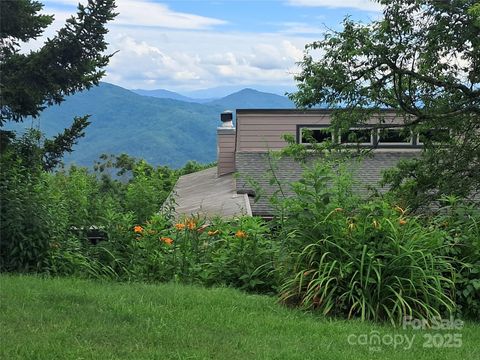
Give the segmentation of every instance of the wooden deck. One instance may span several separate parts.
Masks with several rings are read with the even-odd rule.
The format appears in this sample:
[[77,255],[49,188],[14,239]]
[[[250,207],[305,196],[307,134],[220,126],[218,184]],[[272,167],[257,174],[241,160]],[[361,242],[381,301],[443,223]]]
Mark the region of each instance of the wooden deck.
[[217,216],[228,218],[244,215],[251,215],[250,203],[247,194],[237,194],[235,188],[235,181],[233,174],[229,174],[217,177],[217,167],[212,168],[180,177],[175,186],[173,194],[177,204],[175,208],[178,217],[183,216],[197,215],[210,217]]

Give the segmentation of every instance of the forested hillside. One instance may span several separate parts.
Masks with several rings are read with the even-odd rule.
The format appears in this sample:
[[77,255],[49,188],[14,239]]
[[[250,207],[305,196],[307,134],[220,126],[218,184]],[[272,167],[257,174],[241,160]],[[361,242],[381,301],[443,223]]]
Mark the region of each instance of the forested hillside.
[[259,92],[251,89],[246,89],[206,104],[201,104],[165,98],[158,98],[150,96],[142,96],[126,89],[107,83],[102,84],[89,90],[69,97],[61,105],[49,107],[43,112],[38,120],[29,121],[17,126],[30,127],[38,127],[49,136],[54,135],[70,124],[74,116],[92,114],[90,119],[91,123],[86,130],[86,134],[74,148],[74,152],[65,157],[65,163],[73,163],[89,166],[103,153],[127,153],[132,156],[142,158],[155,165],[181,166],[190,160],[206,163],[214,161],[216,156],[216,128],[219,124],[220,113],[226,109],[246,108],[250,107],[267,108],[292,107],[292,103],[287,98],[272,94]]

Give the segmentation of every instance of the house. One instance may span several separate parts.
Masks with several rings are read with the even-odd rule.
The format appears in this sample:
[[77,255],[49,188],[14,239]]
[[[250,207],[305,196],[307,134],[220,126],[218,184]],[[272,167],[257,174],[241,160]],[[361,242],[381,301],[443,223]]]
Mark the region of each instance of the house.
[[[181,177],[175,187],[176,200],[177,204],[176,211],[179,215],[201,214],[211,216],[231,217],[242,214],[266,217],[273,216],[269,198],[276,188],[270,184],[269,170],[272,166],[269,152],[283,149],[288,143],[281,137],[285,134],[293,135],[298,143],[307,146],[306,139],[307,134],[319,142],[327,139],[337,142],[346,147],[357,147],[371,149],[371,156],[355,165],[352,164],[352,172],[359,183],[358,191],[364,191],[370,186],[377,186],[383,170],[393,167],[401,159],[407,159],[418,156],[422,148],[422,141],[426,136],[431,137],[445,136],[440,129],[434,133],[415,134],[407,133],[401,126],[405,119],[392,110],[381,110],[366,123],[353,127],[341,134],[334,134],[329,129],[333,111],[322,109],[305,110],[289,109],[241,109],[236,111],[236,127],[234,127],[231,112],[225,112],[221,114],[222,125],[217,129],[217,167]],[[286,193],[290,194],[288,184],[299,179],[302,173],[301,164],[290,157],[282,157],[276,164],[276,175],[279,181],[284,184]],[[254,199],[257,188],[251,184],[256,182],[265,194],[257,200]]]

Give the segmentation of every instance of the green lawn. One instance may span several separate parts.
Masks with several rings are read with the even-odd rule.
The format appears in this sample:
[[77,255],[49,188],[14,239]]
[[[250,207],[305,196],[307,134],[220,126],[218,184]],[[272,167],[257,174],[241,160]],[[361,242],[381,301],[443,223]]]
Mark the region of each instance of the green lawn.
[[[430,359],[479,359],[480,324],[467,323],[462,330],[428,332],[420,330],[405,330],[355,321],[331,320],[285,308],[276,304],[275,299],[263,296],[246,295],[231,289],[207,289],[169,284],[159,285],[105,283],[72,279],[45,279],[34,277],[1,275],[0,280],[1,290],[0,317],[0,359],[230,359],[407,359],[411,360]],[[387,343],[376,348],[358,344],[359,335],[373,334],[377,330]],[[454,348],[443,347],[423,348],[424,343],[430,338],[435,339],[436,344],[445,343],[452,345],[451,337],[460,333],[462,345]],[[407,336],[414,341],[410,350],[404,350],[405,343],[396,347],[387,342],[396,335],[397,339]]]

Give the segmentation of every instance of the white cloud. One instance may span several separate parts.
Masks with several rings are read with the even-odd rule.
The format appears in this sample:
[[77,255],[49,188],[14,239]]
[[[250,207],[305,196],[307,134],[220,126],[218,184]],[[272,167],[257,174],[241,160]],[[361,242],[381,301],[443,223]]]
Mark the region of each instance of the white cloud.
[[119,34],[110,37],[110,51],[120,50],[112,59],[108,67],[106,80],[128,88],[164,88],[175,91],[190,90],[227,85],[252,84],[293,85],[292,72],[296,72],[296,62],[302,58],[304,44],[312,39],[287,38],[283,35],[275,34],[196,32],[168,31],[161,32],[144,30],[135,33],[135,37],[125,34]]
[[[292,32],[267,33],[220,31],[214,27],[225,22],[221,20],[173,11],[164,5],[143,0],[117,0],[121,15],[109,26],[110,30],[106,38],[109,44],[107,53],[118,51],[111,59],[106,69],[106,76],[103,80],[128,88],[143,88],[148,89],[163,88],[175,91],[187,91],[219,86],[262,84],[276,86],[290,86],[294,83],[292,73],[296,71],[296,62],[302,58],[304,45],[317,39],[320,34],[306,32],[299,34]],[[55,23],[49,27],[45,35],[51,37],[63,25],[66,18],[75,13],[78,0],[45,0],[45,13],[53,13],[57,16]],[[26,45],[26,49],[38,48],[42,41]]]
[[301,60],[303,58],[304,52],[298,48],[288,40],[284,40],[283,43],[284,48],[287,54],[293,59],[297,62]]
[[290,51],[292,46],[290,42],[289,44],[290,46],[287,52],[286,44],[283,42],[277,45],[267,44],[262,44],[256,45],[252,47],[252,54],[248,65],[264,70],[286,69],[290,67],[294,64],[296,60]]
[[77,6],[79,2],[80,3],[86,3],[79,0],[48,0],[44,2],[47,4],[51,4],[66,5]]
[[308,24],[304,23],[294,22],[287,22],[282,24],[283,28],[280,32],[287,34],[312,34],[321,35],[326,30],[319,27],[312,26]]
[[175,29],[207,29],[217,25],[221,25],[226,23],[225,21],[218,19],[195,15],[193,14],[178,12],[170,10],[167,5],[139,0],[118,0],[117,3],[118,4],[117,11],[120,14],[114,23],[118,25],[127,25],[146,26],[161,27]]
[[[196,15],[188,13],[174,11],[164,4],[151,2],[147,0],[116,0],[117,7],[115,11],[120,14],[116,17],[114,25],[133,26],[162,27],[163,28],[195,30],[202,29],[209,29],[218,25],[227,24],[224,20]],[[78,2],[85,3],[87,1],[71,0],[50,0],[46,3],[49,8],[57,9],[60,6],[70,5],[72,8],[72,13],[74,13]]]
[[179,85],[208,78],[208,74],[198,64],[198,58],[178,51],[167,52],[160,48],[145,41],[136,39],[126,34],[119,34],[111,39],[112,46],[121,50],[111,59],[107,72],[105,80],[129,88],[156,88],[161,84],[166,88],[172,88]]
[[349,8],[375,12],[377,11],[381,11],[382,7],[379,3],[372,0],[288,0],[288,5],[307,7],[316,7],[339,8]]
[[235,56],[232,52],[228,51],[224,53],[218,53],[208,54],[200,61],[205,64],[216,65],[235,65],[237,61],[236,57]]

